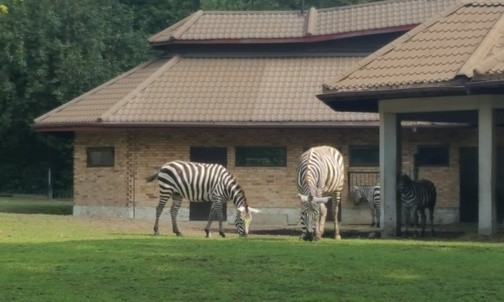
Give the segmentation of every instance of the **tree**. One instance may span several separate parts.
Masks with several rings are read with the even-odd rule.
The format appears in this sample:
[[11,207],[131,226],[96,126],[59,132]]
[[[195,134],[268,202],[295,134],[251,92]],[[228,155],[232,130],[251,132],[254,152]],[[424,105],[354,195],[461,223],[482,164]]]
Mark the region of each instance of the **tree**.
[[[0,19],[0,191],[44,191],[46,184],[46,175],[52,155],[53,166],[57,163],[62,166],[62,174],[72,170],[70,144],[55,137],[36,135],[31,127],[34,118],[66,102],[145,60],[150,56],[150,49],[145,38],[145,33],[132,27],[135,14],[129,7],[114,0],[110,0],[97,5],[93,2],[84,0],[11,0],[3,1]],[[59,172],[55,171],[56,179]]]

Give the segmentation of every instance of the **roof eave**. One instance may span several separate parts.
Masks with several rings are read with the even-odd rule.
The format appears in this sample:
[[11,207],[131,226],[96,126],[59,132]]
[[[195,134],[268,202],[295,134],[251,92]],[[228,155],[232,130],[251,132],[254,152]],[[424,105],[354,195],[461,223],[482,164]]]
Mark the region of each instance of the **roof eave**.
[[345,127],[378,127],[379,121],[375,121],[337,121],[315,122],[311,121],[301,122],[177,122],[164,122],[142,123],[135,122],[129,123],[124,122],[112,123],[92,123],[70,124],[72,123],[59,124],[33,125],[35,132],[76,132],[74,131],[117,129],[124,130],[128,129],[185,128],[322,128]]
[[324,35],[307,35],[302,37],[282,38],[273,38],[269,39],[263,38],[251,38],[229,39],[221,38],[223,39],[193,40],[173,40],[156,42],[151,40],[150,44],[154,47],[161,47],[171,45],[183,45],[206,44],[276,44],[299,43],[307,43],[322,42],[334,40],[339,40],[347,38],[393,33],[402,32],[406,32],[417,26],[419,24],[410,24],[406,25],[384,28],[364,30]]
[[317,95],[317,98],[336,111],[353,112],[378,112],[378,104],[379,100],[386,99],[411,98],[418,97],[450,96],[459,95],[465,95],[469,93],[467,87],[461,83],[447,86],[416,86],[401,88],[392,88],[386,87],[374,89],[369,89],[357,91],[347,91],[329,90]]

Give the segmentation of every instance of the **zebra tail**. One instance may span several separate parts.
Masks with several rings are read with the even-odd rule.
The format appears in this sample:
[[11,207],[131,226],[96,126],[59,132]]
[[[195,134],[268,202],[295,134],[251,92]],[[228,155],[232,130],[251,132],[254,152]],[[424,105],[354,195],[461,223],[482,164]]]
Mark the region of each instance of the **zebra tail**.
[[155,173],[145,178],[146,180],[146,182],[151,182],[157,178],[159,171],[156,171]]

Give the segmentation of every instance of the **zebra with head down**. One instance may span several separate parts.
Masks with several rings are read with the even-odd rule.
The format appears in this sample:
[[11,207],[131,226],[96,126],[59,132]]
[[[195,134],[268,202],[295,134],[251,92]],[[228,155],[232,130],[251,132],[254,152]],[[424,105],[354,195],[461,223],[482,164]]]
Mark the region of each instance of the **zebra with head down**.
[[154,226],[154,231],[155,235],[159,235],[159,220],[166,203],[169,199],[173,200],[170,212],[172,221],[172,228],[174,233],[178,236],[183,236],[178,228],[176,219],[183,198],[196,202],[212,202],[211,209],[207,225],[205,229],[206,237],[210,236],[210,227],[214,219],[219,221],[219,233],[222,237],[226,237],[223,228],[223,206],[228,200],[232,200],[237,210],[235,225],[240,236],[247,236],[249,229],[249,225],[252,218],[251,213],[259,211],[249,207],[243,190],[233,175],[225,168],[221,165],[217,164],[209,164],[179,161],[173,161],[165,164],[155,173],[147,178],[147,183],[157,178],[159,183],[160,197],[159,202],[156,208],[156,218]]
[[337,149],[327,146],[320,146],[311,148],[302,154],[299,160],[297,170],[297,185],[301,202],[301,217],[302,239],[307,240],[317,240],[321,238],[324,232],[325,221],[327,213],[326,203],[332,198],[334,211],[334,238],[341,239],[339,231],[338,214],[338,210],[341,199],[341,192],[343,188],[344,178],[344,170],[343,157]]

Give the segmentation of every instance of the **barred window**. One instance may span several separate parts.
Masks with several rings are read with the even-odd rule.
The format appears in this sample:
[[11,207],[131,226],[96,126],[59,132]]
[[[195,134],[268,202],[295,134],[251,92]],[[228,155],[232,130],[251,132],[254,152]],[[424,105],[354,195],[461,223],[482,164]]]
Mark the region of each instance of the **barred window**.
[[379,166],[379,146],[350,146],[349,151],[349,162],[350,166],[364,166],[375,167]]
[[114,147],[89,147],[86,149],[87,157],[87,167],[114,167]]
[[286,147],[235,147],[235,166],[240,167],[286,167]]

